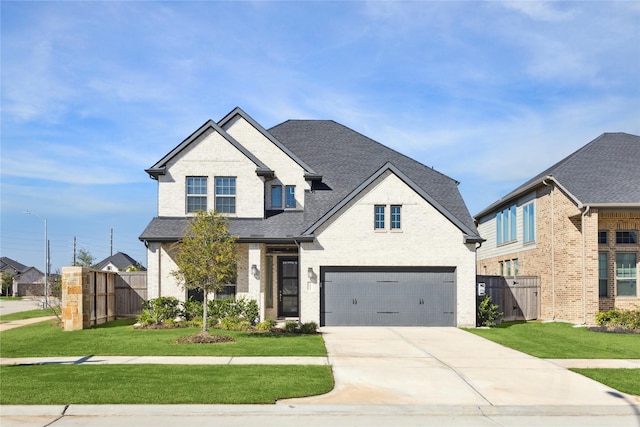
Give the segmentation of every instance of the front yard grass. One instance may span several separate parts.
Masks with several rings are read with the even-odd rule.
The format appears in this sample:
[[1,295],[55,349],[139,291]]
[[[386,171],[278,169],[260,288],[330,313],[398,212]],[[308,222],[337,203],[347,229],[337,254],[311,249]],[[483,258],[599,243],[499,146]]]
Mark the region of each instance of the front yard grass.
[[594,332],[582,327],[575,327],[571,324],[565,323],[517,322],[507,322],[488,329],[466,329],[469,332],[516,350],[541,358],[568,359],[640,359],[640,334],[629,334]]
[[51,316],[55,315],[54,310],[49,308],[45,310],[41,309],[37,309],[19,312],[4,315],[0,315],[0,323],[10,321],[43,317]]
[[169,404],[268,404],[280,399],[307,396],[326,393],[334,387],[331,366],[278,365],[55,365],[37,365],[33,366],[0,366],[0,404]]
[[570,370],[576,372],[624,393],[640,396],[640,369],[611,369],[579,368],[573,368]]
[[177,338],[199,332],[199,328],[156,329],[133,329],[134,319],[122,319],[89,329],[65,332],[53,321],[46,321],[1,332],[0,357],[86,356],[88,355],[173,356],[327,356],[324,342],[320,334],[313,335],[270,333],[252,333],[211,329],[210,333],[232,336],[236,342],[213,344],[174,344]]

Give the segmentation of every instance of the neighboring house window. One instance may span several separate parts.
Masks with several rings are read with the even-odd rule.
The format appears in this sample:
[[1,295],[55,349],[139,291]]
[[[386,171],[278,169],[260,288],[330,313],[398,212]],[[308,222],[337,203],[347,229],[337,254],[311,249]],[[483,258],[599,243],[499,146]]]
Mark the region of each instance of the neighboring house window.
[[535,241],[535,206],[534,202],[532,202],[523,206],[523,242],[526,243]]
[[511,274],[511,262],[512,261],[509,260],[505,261],[505,274],[506,276],[510,276]]
[[498,245],[516,240],[516,205],[514,205],[496,214],[496,219],[497,243]]
[[619,244],[636,244],[638,243],[637,232],[638,231],[616,231],[616,243]]
[[215,177],[215,198],[216,210],[220,213],[232,214],[236,213],[236,177]]
[[187,177],[187,189],[186,193],[187,201],[187,213],[207,210],[207,177]]
[[519,272],[519,261],[518,259],[514,259],[513,262],[514,276],[518,276]]
[[500,276],[504,276],[504,262],[500,261],[499,264],[499,271]]
[[637,281],[637,253],[633,252],[618,252],[616,255],[616,276],[617,296],[637,296],[637,291],[636,287]]
[[607,244],[607,232],[606,230],[602,230],[598,232],[598,243],[601,244]]
[[271,207],[274,208],[282,208],[282,186],[278,185],[276,185],[271,187]]
[[288,208],[295,208],[296,206],[295,193],[295,186],[286,186],[285,195],[286,193],[286,203],[285,207]]
[[599,297],[606,297],[608,294],[608,252],[600,252],[598,261],[599,263],[598,271],[599,271],[598,275],[599,281]]
[[374,210],[374,228],[377,229],[384,229],[385,227],[385,206],[383,205],[375,205]]
[[401,206],[397,205],[392,205],[391,208],[391,229],[401,229]]

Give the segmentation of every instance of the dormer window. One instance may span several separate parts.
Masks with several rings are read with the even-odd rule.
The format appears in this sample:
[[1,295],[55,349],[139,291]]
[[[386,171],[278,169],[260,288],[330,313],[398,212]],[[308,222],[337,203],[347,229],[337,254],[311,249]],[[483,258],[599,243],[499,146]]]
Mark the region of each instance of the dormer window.
[[295,186],[292,186],[288,185],[285,192],[286,198],[286,203],[285,207],[288,208],[295,208],[296,206],[295,193]]
[[281,209],[282,207],[282,186],[280,185],[275,185],[271,187],[271,207],[277,209]]

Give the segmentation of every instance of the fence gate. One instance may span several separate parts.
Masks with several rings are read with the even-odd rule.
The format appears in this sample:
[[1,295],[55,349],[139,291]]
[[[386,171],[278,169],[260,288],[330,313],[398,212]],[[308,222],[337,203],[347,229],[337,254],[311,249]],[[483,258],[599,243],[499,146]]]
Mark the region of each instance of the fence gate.
[[490,296],[493,303],[499,305],[499,311],[503,312],[502,321],[526,320],[533,320],[538,319],[539,315],[540,299],[540,278],[537,276],[517,276],[513,277],[493,276],[477,276],[477,283],[485,283],[485,287],[486,295]]
[[142,302],[147,299],[147,272],[118,272],[115,279],[115,287],[116,317],[134,317],[141,313],[142,309]]

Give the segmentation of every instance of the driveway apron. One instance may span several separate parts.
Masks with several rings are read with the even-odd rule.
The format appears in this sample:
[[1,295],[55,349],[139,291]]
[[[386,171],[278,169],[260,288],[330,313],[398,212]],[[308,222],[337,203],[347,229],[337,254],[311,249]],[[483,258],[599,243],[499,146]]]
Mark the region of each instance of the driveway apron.
[[373,404],[513,406],[532,405],[574,405],[601,406],[639,404],[637,397],[622,394],[606,386],[554,364],[505,347],[456,328],[390,327],[324,327],[322,330],[336,382],[333,392],[320,396],[283,400],[280,404]]

